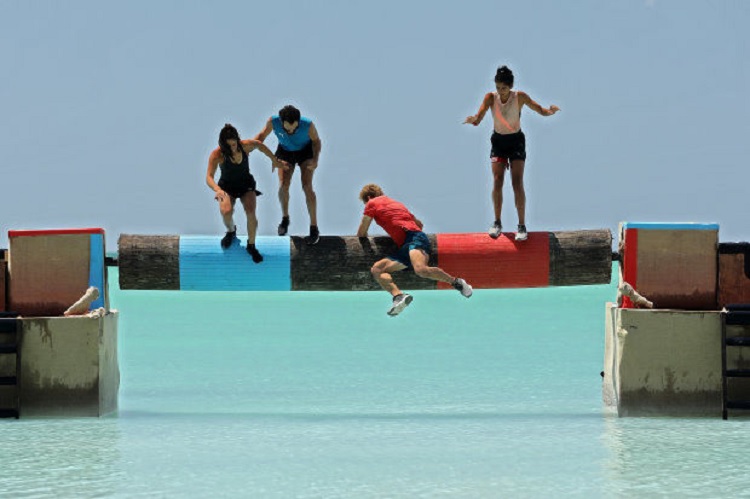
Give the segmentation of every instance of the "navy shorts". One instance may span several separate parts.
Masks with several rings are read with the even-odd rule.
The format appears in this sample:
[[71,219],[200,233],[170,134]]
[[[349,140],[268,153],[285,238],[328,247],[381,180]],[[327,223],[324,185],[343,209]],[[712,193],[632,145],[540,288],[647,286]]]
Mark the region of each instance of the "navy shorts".
[[298,151],[290,151],[279,145],[274,155],[279,159],[285,161],[292,166],[302,163],[314,157],[314,153],[312,145],[312,140],[308,144]]
[[425,251],[429,256],[431,253],[431,244],[426,234],[420,231],[407,231],[404,244],[399,248],[395,254],[388,256],[389,259],[400,263],[406,266],[407,270],[413,268],[410,260],[409,252],[414,249],[419,249]]
[[219,179],[218,186],[233,198],[241,198],[246,193],[253,190],[257,195],[261,195],[262,193],[256,189],[256,182],[253,176],[249,174],[249,178],[238,182],[228,182],[223,179]]
[[499,134],[494,132],[491,137],[492,148],[490,157],[494,162],[496,158],[505,159],[509,161],[526,159],[525,140],[524,132],[520,131],[512,134]]

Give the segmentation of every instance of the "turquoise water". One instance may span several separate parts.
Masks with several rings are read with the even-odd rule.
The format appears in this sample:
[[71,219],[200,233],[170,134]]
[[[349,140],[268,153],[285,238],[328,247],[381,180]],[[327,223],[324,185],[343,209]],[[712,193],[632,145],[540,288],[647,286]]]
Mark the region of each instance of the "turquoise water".
[[656,418],[620,419],[605,412],[600,399],[605,302],[614,298],[614,285],[526,290],[479,290],[469,301],[452,291],[414,291],[415,301],[398,319],[385,316],[390,301],[385,293],[301,293],[122,292],[112,288],[112,306],[120,310],[119,354],[122,377],[119,415],[101,419],[45,420],[0,420],[0,495],[4,497],[401,497],[720,497],[748,495],[750,476],[744,460],[750,440],[747,420]]

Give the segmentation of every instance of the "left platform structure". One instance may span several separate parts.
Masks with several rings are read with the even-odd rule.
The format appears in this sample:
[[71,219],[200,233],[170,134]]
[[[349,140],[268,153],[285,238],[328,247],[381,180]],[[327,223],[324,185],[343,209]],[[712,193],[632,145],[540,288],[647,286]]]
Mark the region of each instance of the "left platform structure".
[[[7,415],[15,404],[16,417],[74,417],[107,415],[117,410],[120,378],[118,360],[118,311],[110,309],[105,254],[104,230],[99,228],[21,231],[9,231],[9,249],[7,253],[7,294],[0,332],[0,350],[8,352],[0,357],[0,377],[16,382],[0,385],[0,408],[5,408]],[[74,315],[63,315],[77,301],[79,306]],[[89,296],[81,309],[81,297]],[[99,291],[92,297],[91,288]]]

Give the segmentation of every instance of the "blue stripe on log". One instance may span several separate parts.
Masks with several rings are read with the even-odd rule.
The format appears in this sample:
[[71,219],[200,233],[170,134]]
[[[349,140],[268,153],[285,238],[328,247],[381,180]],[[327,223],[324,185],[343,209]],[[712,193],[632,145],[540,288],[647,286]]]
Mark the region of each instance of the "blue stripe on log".
[[675,223],[653,222],[623,222],[623,229],[664,230],[718,230],[720,225],[713,223]]
[[90,235],[90,257],[89,286],[96,287],[99,291],[99,296],[90,306],[89,310],[93,310],[104,307],[104,295],[107,291],[105,286],[104,277],[105,262],[104,261],[104,242],[102,234],[95,233]]
[[247,237],[239,237],[226,251],[220,247],[220,236],[180,236],[179,265],[180,264],[180,290],[217,291],[256,291],[260,290],[287,291],[291,289],[290,268],[290,243],[288,237],[260,236],[256,238],[256,246],[265,259],[261,264],[255,264],[245,248]]

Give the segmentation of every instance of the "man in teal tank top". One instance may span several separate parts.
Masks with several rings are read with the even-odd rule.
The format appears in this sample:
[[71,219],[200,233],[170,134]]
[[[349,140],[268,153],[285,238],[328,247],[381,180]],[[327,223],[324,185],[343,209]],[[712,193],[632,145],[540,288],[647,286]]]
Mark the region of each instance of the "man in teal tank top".
[[318,165],[318,160],[321,149],[321,141],[314,123],[309,118],[303,117],[298,109],[288,104],[278,112],[280,113],[269,118],[264,128],[254,139],[263,142],[272,131],[279,141],[275,156],[290,167],[284,170],[279,169],[279,188],[278,195],[282,212],[282,220],[278,227],[278,235],[283,236],[287,234],[290,221],[289,216],[289,189],[296,164],[300,166],[302,187],[305,194],[307,207],[310,218],[310,232],[305,241],[309,244],[316,244],[319,240],[319,231],[317,223],[317,202],[312,183],[314,172]]

